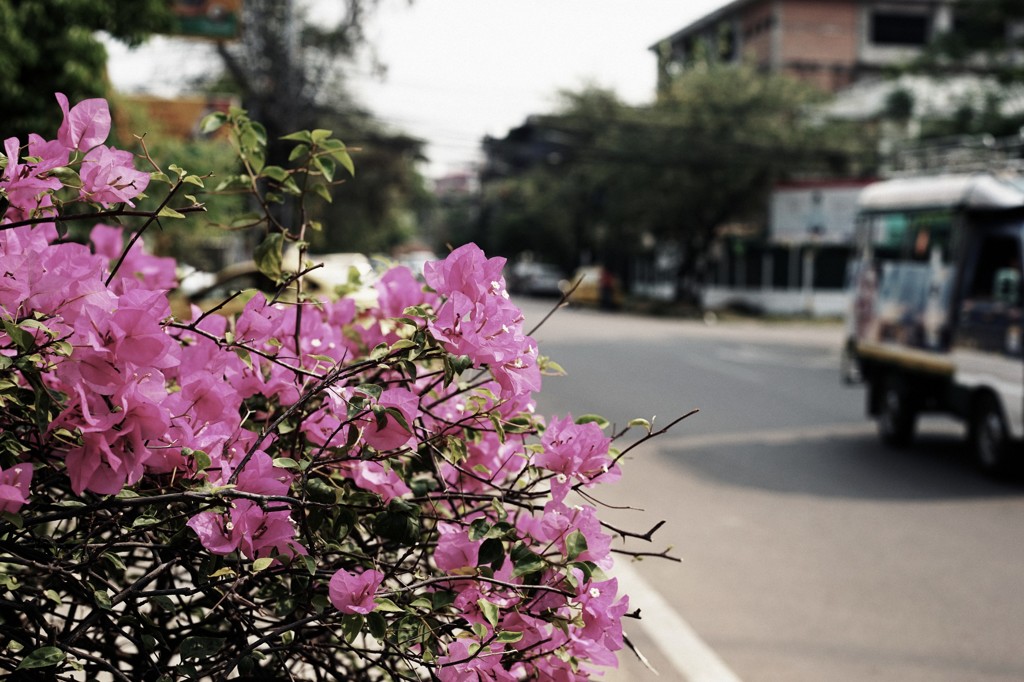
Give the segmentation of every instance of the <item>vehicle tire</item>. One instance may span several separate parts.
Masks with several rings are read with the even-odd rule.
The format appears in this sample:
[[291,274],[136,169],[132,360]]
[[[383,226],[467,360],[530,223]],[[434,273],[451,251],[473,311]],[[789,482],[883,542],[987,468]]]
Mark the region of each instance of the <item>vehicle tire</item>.
[[970,424],[970,436],[977,465],[986,473],[997,475],[1006,472],[1011,462],[1009,435],[1002,409],[994,397],[987,395],[981,398],[972,412]]
[[900,381],[890,378],[885,382],[880,397],[879,411],[877,419],[880,438],[884,444],[893,447],[906,447],[912,442],[915,430],[917,414],[912,404],[909,394]]
[[841,382],[845,385],[852,385],[861,381],[861,373],[853,351],[848,343],[841,349],[840,362],[840,374]]

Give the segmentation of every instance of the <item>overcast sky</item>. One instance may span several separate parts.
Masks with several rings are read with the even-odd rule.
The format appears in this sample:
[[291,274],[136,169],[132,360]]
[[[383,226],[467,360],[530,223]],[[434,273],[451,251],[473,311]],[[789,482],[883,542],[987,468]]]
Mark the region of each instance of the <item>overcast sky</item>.
[[[649,46],[709,12],[726,4],[726,0],[417,0],[410,6],[403,0],[384,0],[368,31],[388,72],[382,80],[371,77],[366,69],[357,73],[352,85],[362,102],[383,120],[404,131],[427,140],[431,164],[425,169],[431,177],[460,170],[478,158],[480,140],[484,135],[502,136],[532,113],[545,113],[556,106],[559,89],[576,89],[589,83],[611,88],[631,104],[651,100],[656,80],[655,59]],[[111,50],[110,75],[116,86],[128,90],[146,86],[157,93],[170,64],[188,67],[180,45],[151,40],[148,59],[115,46]],[[203,49],[200,44],[184,51]]]

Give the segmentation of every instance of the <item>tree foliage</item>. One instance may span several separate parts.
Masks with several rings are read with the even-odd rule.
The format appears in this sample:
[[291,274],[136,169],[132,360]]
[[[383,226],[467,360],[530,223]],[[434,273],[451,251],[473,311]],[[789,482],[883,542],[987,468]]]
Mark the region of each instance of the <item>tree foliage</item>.
[[690,70],[679,77],[652,106],[627,107],[610,92],[591,90],[567,94],[563,110],[528,122],[534,135],[526,142],[510,138],[491,142],[492,176],[488,179],[480,238],[503,255],[513,256],[524,244],[521,229],[533,224],[542,243],[535,246],[564,263],[583,254],[621,270],[630,254],[638,253],[643,243],[675,243],[684,254],[683,278],[693,277],[718,228],[729,221],[763,224],[763,210],[774,182],[809,175],[820,176],[859,174],[870,168],[869,141],[837,125],[815,121],[812,106],[821,96],[790,78],[763,75],[747,68],[709,66]]
[[284,165],[291,148],[279,138],[302,127],[345,131],[361,171],[337,202],[317,208],[321,230],[308,236],[318,251],[387,251],[409,239],[415,231],[417,210],[427,199],[417,164],[422,158],[423,142],[385,126],[371,113],[360,107],[346,87],[345,70],[368,47],[364,25],[380,0],[340,0],[330,4],[329,10],[339,10],[335,20],[326,20],[320,15],[309,16],[295,3],[272,0],[247,0],[242,11],[245,29],[239,42],[217,44],[231,91],[239,92],[247,110],[266,127],[269,163]]
[[951,30],[941,34],[931,43],[916,67],[922,70],[932,70],[969,72],[996,76],[1003,84],[1024,82],[1024,5],[1017,0],[972,0],[958,3],[954,6],[955,23]]
[[953,9],[955,19],[952,29],[937,35],[918,58],[911,61],[900,70],[941,79],[951,75],[972,75],[978,79],[977,93],[961,95],[948,113],[923,117],[920,130],[920,138],[938,138],[962,135],[993,135],[998,137],[1016,135],[1024,124],[1024,114],[1017,103],[1024,92],[1024,4],[1016,0],[972,0],[956,3]]
[[166,29],[170,24],[169,3],[165,0],[0,0],[0,92],[4,93],[0,106],[0,130],[23,139],[29,132],[54,129],[60,122],[59,111],[54,114],[52,92],[64,92],[72,101],[109,95],[105,75],[106,51],[96,35],[96,31],[103,31],[132,45],[137,45],[150,33]]

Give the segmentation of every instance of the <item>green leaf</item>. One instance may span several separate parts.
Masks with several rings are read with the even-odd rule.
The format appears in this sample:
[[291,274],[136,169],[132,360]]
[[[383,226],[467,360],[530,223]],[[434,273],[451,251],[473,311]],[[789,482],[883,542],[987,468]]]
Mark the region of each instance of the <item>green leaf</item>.
[[318,183],[313,185],[313,191],[322,198],[329,203],[333,203],[333,198],[328,187],[325,185]]
[[101,556],[115,568],[123,572],[127,570],[127,569],[120,557],[115,554],[111,553],[105,553]]
[[209,134],[214,132],[224,125],[228,117],[222,112],[214,112],[207,115],[201,120],[199,128],[201,134]]
[[492,425],[499,440],[499,442],[504,443],[506,439],[505,430],[500,416],[494,412],[488,412],[487,416]]
[[498,606],[485,599],[479,599],[477,602],[482,614],[489,623],[494,627],[496,627],[498,623],[500,614]]
[[267,166],[263,169],[262,174],[278,182],[285,182],[289,177],[289,173],[284,168],[274,165]]
[[315,167],[320,171],[328,182],[332,182],[334,177],[336,165],[334,161],[328,157],[317,157],[314,163]]
[[512,577],[519,577],[542,571],[546,565],[543,559],[532,551],[524,543],[517,543],[512,552],[511,557],[513,561],[513,568]]
[[488,565],[493,567],[498,566],[505,562],[505,546],[501,541],[496,538],[489,538],[480,545],[480,551],[476,561],[477,565],[482,566]]
[[54,666],[66,659],[66,653],[57,647],[51,646],[47,646],[36,649],[23,659],[19,664],[17,669],[34,669]]
[[306,156],[310,151],[310,146],[307,144],[298,144],[290,152],[288,160],[290,161],[294,161],[299,158]]
[[575,561],[583,552],[587,551],[588,547],[586,539],[579,530],[575,530],[566,537],[566,546],[567,556],[570,561]]
[[610,424],[604,417],[594,414],[586,414],[576,418],[575,423],[581,425],[587,423],[594,423],[603,429],[607,428]]
[[521,632],[503,631],[499,631],[496,636],[497,641],[504,643],[512,643],[520,641],[525,634]]
[[419,541],[420,529],[416,512],[402,508],[399,500],[392,500],[387,510],[376,515],[373,522],[373,532],[383,538],[397,543],[401,545],[413,545]]
[[201,177],[194,175],[188,175],[183,178],[183,182],[195,185],[201,187],[205,187],[204,183]]
[[145,527],[161,523],[161,519],[147,515],[142,515],[133,520],[132,525],[133,528]]
[[344,144],[340,140],[333,139],[324,141],[322,146],[331,156],[334,160],[342,165],[348,172],[351,176],[355,176],[355,170],[353,162]]
[[19,350],[28,350],[34,345],[35,341],[33,335],[23,329],[8,319],[3,319],[2,323],[6,332],[12,339]]
[[472,541],[476,541],[485,537],[491,528],[490,524],[484,518],[480,518],[473,521],[470,527],[468,538]]
[[284,235],[280,233],[271,233],[254,249],[254,260],[259,271],[276,282],[283,281],[282,266]]
[[362,615],[356,614],[350,614],[343,617],[342,622],[342,634],[345,641],[351,644],[359,634],[364,624],[365,620]]
[[394,601],[389,598],[383,597],[378,597],[374,600],[377,605],[374,610],[382,612],[404,612],[405,609],[397,605]]
[[280,457],[273,460],[273,466],[278,468],[291,469],[295,469],[299,468],[299,463],[294,459],[286,457]]
[[356,391],[364,394],[376,400],[381,397],[383,390],[382,386],[374,384],[362,384],[353,389]]
[[252,568],[253,572],[260,572],[270,567],[274,561],[274,558],[270,557],[262,557],[253,561]]
[[60,596],[55,590],[49,589],[44,591],[44,595],[49,599],[59,606],[63,603]]
[[192,451],[197,472],[204,471],[211,466],[212,460],[210,456],[203,451]]
[[305,484],[305,492],[312,501],[323,504],[335,504],[337,501],[337,493],[336,488],[326,481],[318,477],[310,477]]
[[318,145],[324,143],[329,138],[333,131],[326,129],[315,129],[310,133],[310,138],[313,143]]
[[308,131],[298,131],[281,137],[281,140],[302,142],[311,144],[313,140],[311,133]]
[[93,594],[95,603],[101,608],[105,610],[110,610],[113,606],[112,600],[106,590],[102,589],[103,590],[95,590]]
[[366,621],[370,634],[378,640],[384,640],[387,633],[387,622],[383,615],[375,611],[367,614]]
[[563,367],[556,362],[545,357],[541,357],[538,363],[541,373],[547,376],[565,376],[568,374]]
[[184,219],[185,215],[168,206],[163,206],[160,210],[157,215],[160,217],[164,217],[178,219]]
[[203,658],[211,656],[221,649],[225,641],[223,638],[198,636],[189,636],[184,639],[179,648],[179,653],[182,658]]
[[635,418],[630,420],[628,424],[629,428],[637,427],[641,427],[650,432],[652,428],[652,424],[649,420],[641,418]]

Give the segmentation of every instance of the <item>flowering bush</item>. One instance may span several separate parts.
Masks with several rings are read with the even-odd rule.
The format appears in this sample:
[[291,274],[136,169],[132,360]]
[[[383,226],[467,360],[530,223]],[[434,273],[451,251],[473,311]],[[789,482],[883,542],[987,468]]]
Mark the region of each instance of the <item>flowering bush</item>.
[[[612,576],[612,535],[583,496],[570,503],[570,492],[619,478],[618,453],[595,418],[535,416],[533,395],[558,367],[542,356],[505,290],[502,263],[469,244],[425,268],[425,283],[398,267],[376,282],[376,306],[358,306],[353,298],[317,299],[303,294],[300,273],[283,269],[283,244],[301,241],[306,224],[287,225],[277,207],[328,197],[337,166],[353,170],[345,147],[325,130],[295,133],[294,168],[265,166],[263,129],[238,110],[208,119],[207,128],[227,125],[242,171],[220,185],[250,189],[264,211],[256,221],[267,233],[256,253],[260,268],[283,284],[279,294],[254,293],[234,319],[193,307],[186,320],[172,316],[168,295],[175,283],[173,261],[146,254],[139,238],[146,229],[203,209],[194,197],[177,198],[182,187],[208,181],[178,168],[139,171],[134,155],[105,145],[111,118],[103,99],[70,104],[57,94],[65,119],[55,139],[6,139],[0,188],[0,638],[0,670],[55,679],[167,680],[190,679],[587,679],[602,666],[615,666],[628,602]],[[167,196],[154,212],[134,210],[133,202],[150,185],[167,185]],[[88,245],[62,239],[64,225],[74,220],[95,222]],[[96,222],[140,220],[134,230]]]

